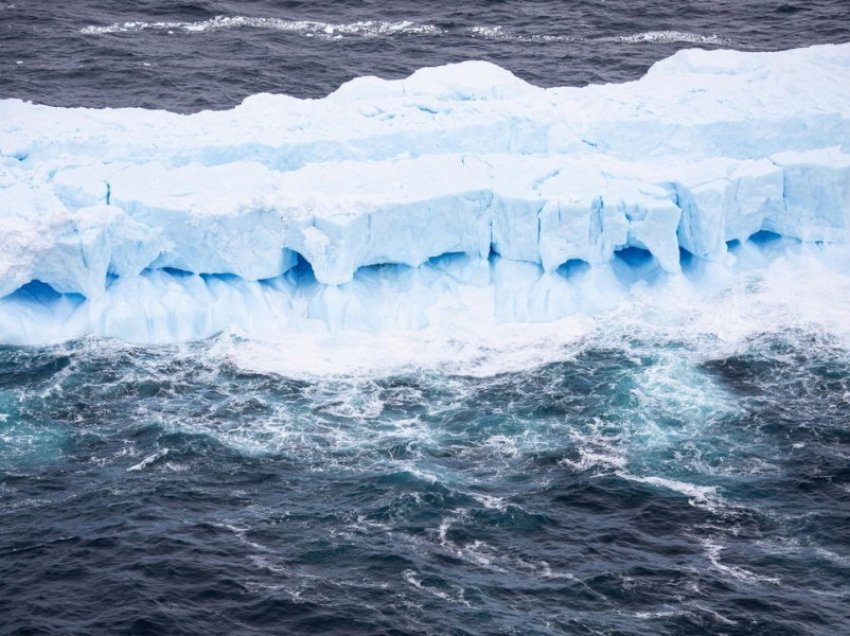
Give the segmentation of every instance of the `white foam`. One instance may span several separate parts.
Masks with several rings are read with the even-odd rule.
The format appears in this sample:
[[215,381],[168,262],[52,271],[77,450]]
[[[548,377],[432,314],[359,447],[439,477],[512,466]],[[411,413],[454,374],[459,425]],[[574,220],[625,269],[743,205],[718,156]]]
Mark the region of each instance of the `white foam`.
[[155,452],[147,456],[137,463],[128,468],[127,467],[127,472],[140,471],[164,457],[168,454],[168,449],[162,449],[164,450]]
[[530,42],[563,42],[580,41],[587,39],[580,36],[560,34],[530,33],[526,33],[518,32],[510,28],[499,25],[480,25],[471,27],[465,31],[470,37],[507,41]]
[[778,585],[782,580],[778,577],[760,575],[739,566],[725,564],[720,560],[721,554],[726,547],[709,539],[703,541],[706,556],[714,568],[732,578],[749,583],[769,583]]
[[271,17],[227,16],[220,15],[210,19],[199,21],[160,21],[156,22],[138,21],[130,21],[103,26],[91,25],[82,28],[81,33],[88,35],[97,35],[140,32],[144,31],[167,32],[202,33],[214,31],[240,29],[261,29],[278,31],[306,36],[332,38],[351,36],[364,37],[375,37],[397,35],[431,35],[440,33],[440,29],[433,25],[415,23],[411,21],[360,21],[349,23],[334,23],[306,20],[289,20]]
[[590,38],[584,36],[552,33],[526,33],[500,25],[478,25],[455,31],[445,29],[432,24],[403,20],[397,21],[375,20],[358,21],[347,23],[336,23],[314,20],[289,20],[277,17],[233,16],[220,15],[209,19],[197,21],[128,21],[106,25],[89,25],[81,29],[81,33],[88,35],[99,35],[146,32],[185,33],[189,34],[229,30],[247,29],[270,30],[308,37],[330,38],[353,37],[378,37],[402,35],[426,35],[431,36],[448,34],[495,40],[526,42],[564,42],[587,41],[633,44],[638,43],[675,43],[719,45],[730,43],[727,39],[716,34],[702,34],[669,30],[663,31],[650,31],[624,35]]
[[591,37],[575,35],[548,33],[530,33],[520,32],[508,27],[497,25],[478,25],[465,30],[470,36],[494,40],[525,42],[603,42],[628,44],[655,43],[659,44],[682,43],[689,44],[720,45],[729,44],[729,40],[717,34],[702,34],[669,30],[663,31],[651,31],[615,36]]
[[503,27],[499,25],[491,26],[482,25],[480,26],[474,26],[469,28],[468,31],[472,36],[477,36],[495,39],[509,39],[514,35],[508,31]]
[[637,476],[623,472],[617,474],[623,478],[640,483],[644,483],[663,488],[679,493],[689,498],[692,503],[705,503],[717,498],[717,489],[713,486],[701,486],[677,480],[656,476]]
[[584,316],[576,316],[548,324],[503,324],[476,322],[474,318],[466,324],[453,325],[442,323],[416,332],[392,331],[376,334],[343,332],[335,334],[305,334],[294,339],[283,334],[281,339],[246,339],[225,334],[219,338],[217,347],[238,367],[293,377],[303,376],[350,375],[368,376],[389,374],[420,369],[429,369],[485,377],[512,370],[531,368],[564,356],[563,346],[573,343],[589,333],[591,320]]
[[677,31],[666,30],[664,31],[654,31],[640,32],[634,34],[600,38],[600,41],[604,41],[617,42],[629,44],[652,43],[667,44],[672,43],[705,44],[718,45],[728,44],[729,40],[716,34],[701,34]]
[[423,581],[416,576],[417,573],[412,570],[404,570],[403,577],[406,582],[417,589],[430,594],[439,599],[451,602],[459,602],[467,606],[471,606],[463,597],[463,588],[455,586],[454,589],[459,592],[454,596],[447,593],[432,586],[424,584]]
[[677,408],[708,413],[722,406],[722,396],[712,394],[713,388],[701,386],[678,365],[696,363],[708,356],[733,355],[753,337],[788,329],[827,334],[850,348],[850,258],[843,247],[814,247],[793,249],[757,270],[743,269],[734,272],[725,286],[706,292],[700,284],[679,276],[653,285],[638,285],[621,295],[609,309],[592,314],[582,312],[548,323],[501,323],[487,309],[492,300],[484,290],[471,289],[463,305],[463,294],[453,298],[454,303],[433,310],[430,325],[417,331],[391,330],[380,333],[302,333],[296,339],[284,332],[277,337],[255,339],[224,335],[218,339],[215,349],[242,368],[294,377],[345,374],[369,376],[422,368],[483,377],[534,367],[566,358],[588,347],[628,347],[630,343],[679,342],[686,348],[670,360],[671,367],[653,368],[638,389],[647,401],[674,391],[687,397]]

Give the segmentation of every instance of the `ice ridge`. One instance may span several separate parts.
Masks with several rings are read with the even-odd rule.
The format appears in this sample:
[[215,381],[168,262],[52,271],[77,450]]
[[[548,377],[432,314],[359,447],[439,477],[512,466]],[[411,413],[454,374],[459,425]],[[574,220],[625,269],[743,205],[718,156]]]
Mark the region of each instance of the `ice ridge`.
[[234,109],[185,115],[139,109],[59,109],[6,99],[0,104],[0,342],[39,342],[91,334],[154,342],[203,337],[234,325],[250,330],[314,320],[331,329],[413,328],[428,324],[430,308],[454,296],[483,295],[497,320],[548,320],[601,306],[612,289],[628,288],[651,265],[654,279],[681,276],[683,258],[723,266],[731,243],[765,232],[808,243],[845,244],[850,209],[850,45],[831,45],[773,53],[684,50],[656,64],[642,79],[627,84],[547,89],[532,86],[491,63],[471,62],[420,70],[402,81],[359,77],[320,101],[265,94],[251,96]]

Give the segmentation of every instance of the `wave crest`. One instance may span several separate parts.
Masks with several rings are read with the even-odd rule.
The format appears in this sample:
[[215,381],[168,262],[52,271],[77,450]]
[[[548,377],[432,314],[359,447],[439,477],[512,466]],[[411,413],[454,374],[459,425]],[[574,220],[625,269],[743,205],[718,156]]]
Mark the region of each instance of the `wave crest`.
[[253,29],[270,30],[308,37],[335,39],[346,37],[387,37],[401,35],[423,35],[427,36],[450,35],[492,40],[534,43],[561,42],[603,42],[628,44],[651,43],[665,44],[674,43],[707,44],[716,45],[727,44],[728,40],[716,34],[708,35],[676,31],[650,31],[624,35],[591,38],[567,34],[533,33],[522,32],[499,25],[479,25],[458,30],[452,30],[426,23],[417,23],[409,20],[395,21],[381,21],[371,20],[346,23],[334,23],[310,20],[290,20],[272,17],[226,16],[222,15],[210,19],[198,21],[160,21],[156,22],[130,21],[108,25],[89,25],[80,30],[86,35],[101,35],[143,32],[147,31],[173,33],[180,32],[187,34],[239,29]]
[[163,21],[157,22],[131,21],[103,26],[89,25],[82,29],[81,34],[96,35],[150,31],[197,33],[236,29],[267,29],[311,37],[320,37],[335,38],[347,36],[374,37],[403,34],[412,35],[426,35],[435,34],[441,31],[438,27],[428,24],[418,24],[411,21],[359,21],[351,23],[333,23],[305,20],[289,20],[269,17],[217,16],[207,20],[189,22],[177,21]]
[[675,43],[704,44],[711,44],[716,45],[727,44],[728,40],[716,34],[707,35],[685,32],[665,30],[667,31],[651,31],[638,33],[625,36],[617,36],[609,38],[602,38],[601,40],[606,41],[624,43],[658,43],[662,44]]

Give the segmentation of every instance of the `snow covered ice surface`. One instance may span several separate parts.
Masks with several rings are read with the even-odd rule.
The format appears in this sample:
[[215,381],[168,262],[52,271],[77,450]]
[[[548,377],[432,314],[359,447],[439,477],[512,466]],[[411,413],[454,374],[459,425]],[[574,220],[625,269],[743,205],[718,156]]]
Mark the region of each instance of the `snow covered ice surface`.
[[141,342],[179,342],[229,332],[281,343],[293,356],[322,361],[307,342],[344,340],[385,361],[399,334],[415,331],[415,345],[400,357],[434,356],[438,338],[455,358],[486,347],[484,332],[502,343],[519,329],[549,343],[592,330],[599,316],[616,316],[622,325],[639,313],[654,322],[730,335],[739,326],[778,317],[850,324],[847,230],[850,219],[850,45],[831,45],[774,53],[684,50],[656,64],[639,82],[542,90],[491,64],[477,61],[421,70],[401,81],[359,77],[320,101],[260,93],[231,110],[184,115],[139,109],[64,109],[0,100],[0,343],[45,343],[91,335]]

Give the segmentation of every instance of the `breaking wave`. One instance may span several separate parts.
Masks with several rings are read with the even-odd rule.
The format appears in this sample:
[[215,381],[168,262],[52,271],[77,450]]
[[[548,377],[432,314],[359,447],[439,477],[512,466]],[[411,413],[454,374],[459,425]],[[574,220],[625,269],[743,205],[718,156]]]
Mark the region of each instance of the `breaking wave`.
[[719,45],[728,44],[729,40],[717,34],[709,34],[709,35],[675,31],[648,31],[630,35],[620,36],[616,36],[609,38],[604,38],[605,41],[617,42],[630,44],[635,43],[657,43],[661,44],[678,43]]
[[524,42],[565,42],[584,41],[632,44],[637,43],[657,43],[661,44],[680,43],[717,45],[728,44],[728,40],[716,34],[702,34],[668,30],[642,32],[633,34],[605,37],[584,37],[573,35],[549,33],[530,33],[499,25],[481,25],[459,28],[450,28],[407,20],[396,21],[370,20],[341,23],[307,20],[290,20],[272,17],[228,16],[221,15],[209,19],[197,21],[128,21],[106,25],[89,25],[80,30],[84,35],[101,35],[146,32],[185,33],[189,34],[238,29],[252,29],[277,31],[307,37],[334,39],[349,37],[431,36],[448,35],[496,40]]
[[730,40],[717,34],[704,34],[676,31],[650,31],[618,36],[586,37],[565,34],[527,33],[516,31],[505,26],[477,26],[467,29],[468,34],[474,37],[496,40],[528,42],[589,42],[635,44],[649,43],[660,44],[682,43],[693,44],[718,45],[730,44]]
[[305,20],[288,20],[270,17],[217,16],[208,20],[196,21],[162,21],[158,22],[132,21],[103,26],[89,25],[80,31],[85,34],[98,35],[147,31],[197,33],[236,29],[259,29],[279,31],[310,37],[336,38],[349,36],[360,37],[373,37],[397,35],[430,35],[440,33],[441,29],[431,24],[419,24],[409,21],[380,21],[370,20],[347,23],[334,23]]

